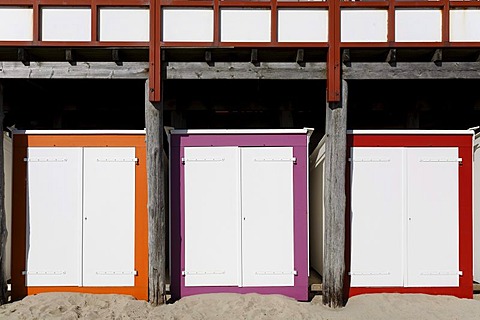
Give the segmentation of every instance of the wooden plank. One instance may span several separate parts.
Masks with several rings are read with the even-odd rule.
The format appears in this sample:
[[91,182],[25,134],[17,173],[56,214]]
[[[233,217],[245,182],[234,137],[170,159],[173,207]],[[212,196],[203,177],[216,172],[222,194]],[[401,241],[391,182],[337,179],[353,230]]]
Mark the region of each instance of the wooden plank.
[[66,62],[30,62],[29,67],[20,62],[0,62],[0,79],[148,79],[148,62],[124,62],[122,66],[118,66],[113,62],[78,62],[73,66]]
[[344,284],[345,262],[344,252],[345,250],[345,226],[346,192],[345,178],[346,170],[346,144],[347,102],[348,90],[346,81],[342,79],[342,94],[340,103],[327,103],[326,114],[326,142],[325,165],[325,194],[324,192],[325,208],[324,261],[323,280],[323,304],[334,308],[343,307],[346,299],[343,292]]
[[163,135],[163,108],[161,103],[154,103],[150,102],[149,90],[149,80],[146,80],[145,89],[145,112],[146,134],[147,156],[148,208],[149,219],[148,217],[149,261],[149,302],[154,305],[164,304],[166,301],[166,226],[165,205],[164,182]]
[[[7,287],[6,264],[6,252],[7,232],[6,219],[5,200],[4,202],[5,194],[5,187],[4,164],[3,129],[2,130],[2,136],[0,139],[0,205],[0,304],[4,304],[8,302]],[[0,128],[3,128],[4,114],[3,105],[3,87],[0,82]]]
[[390,66],[388,62],[372,63],[358,63],[352,62],[350,67],[343,67],[343,77],[347,80],[393,79],[476,79],[480,78],[480,66],[478,62],[442,62],[441,66],[437,66],[434,62],[400,62],[396,61],[396,66]]
[[260,62],[255,65],[249,62],[241,63],[243,62],[234,63],[216,62],[214,66],[210,66],[206,63],[188,62],[169,62],[167,66],[167,79],[274,79],[297,80],[326,80],[326,63],[319,62],[317,63],[307,63],[300,65],[296,63],[274,63]]

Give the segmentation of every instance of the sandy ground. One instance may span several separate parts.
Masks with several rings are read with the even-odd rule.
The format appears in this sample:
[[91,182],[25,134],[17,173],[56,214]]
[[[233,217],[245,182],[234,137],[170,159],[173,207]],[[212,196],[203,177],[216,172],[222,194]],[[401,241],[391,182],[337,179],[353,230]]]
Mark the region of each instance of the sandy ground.
[[191,320],[207,319],[211,320],[230,319],[267,319],[284,320],[307,319],[363,319],[367,320],[382,319],[392,320],[403,319],[421,320],[426,319],[457,319],[461,320],[480,319],[480,300],[478,296],[473,299],[460,299],[449,296],[434,296],[419,294],[374,294],[357,296],[350,299],[345,308],[333,310],[322,305],[320,296],[315,296],[311,302],[300,302],[280,295],[236,294],[210,294],[187,297],[171,304],[153,307],[146,302],[136,300],[132,297],[123,295],[97,295],[73,293],[47,293],[27,297],[19,301],[0,306],[0,319],[100,319],[180,319]]

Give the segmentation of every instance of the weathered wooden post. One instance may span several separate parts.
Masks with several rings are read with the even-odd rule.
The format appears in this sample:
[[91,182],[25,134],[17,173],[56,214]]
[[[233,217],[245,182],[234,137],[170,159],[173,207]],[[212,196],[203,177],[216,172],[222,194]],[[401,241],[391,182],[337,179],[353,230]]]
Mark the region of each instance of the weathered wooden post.
[[325,191],[324,195],[325,209],[324,257],[323,292],[323,304],[336,308],[344,306],[344,298],[345,256],[345,221],[346,199],[345,177],[346,171],[346,146],[347,102],[348,90],[347,83],[344,79],[342,82],[342,95],[340,103],[327,103],[326,112],[326,132],[325,177]]
[[154,305],[164,304],[166,299],[166,227],[165,206],[164,183],[163,135],[163,107],[162,103],[152,103],[149,99],[149,81],[146,79],[145,90],[145,120],[146,126],[147,166],[148,196],[148,211],[149,217],[148,221],[149,265],[149,302]]
[[5,200],[4,202],[5,194],[4,160],[3,143],[3,123],[4,119],[3,98],[3,87],[0,82],[0,126],[1,130],[0,145],[0,304],[4,304],[8,301],[7,290],[6,267],[6,253],[7,231],[6,221]]

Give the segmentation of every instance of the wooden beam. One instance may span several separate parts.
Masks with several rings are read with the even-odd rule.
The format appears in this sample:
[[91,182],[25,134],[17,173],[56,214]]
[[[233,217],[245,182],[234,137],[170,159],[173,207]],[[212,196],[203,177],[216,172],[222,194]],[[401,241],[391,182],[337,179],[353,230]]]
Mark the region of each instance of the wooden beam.
[[79,62],[75,67],[66,62],[31,62],[29,66],[26,66],[20,62],[0,62],[0,79],[144,79],[148,79],[148,62],[138,62],[126,63],[121,67],[116,66],[110,62]]
[[151,102],[149,80],[146,80],[145,89],[145,112],[146,134],[147,156],[148,211],[149,275],[149,302],[154,305],[164,304],[166,301],[166,227],[165,204],[164,183],[165,183],[163,151],[163,109],[162,102]]
[[122,58],[121,57],[121,53],[119,49],[113,49],[112,52],[112,59],[116,64],[118,66],[122,66],[123,64]]
[[77,63],[75,59],[75,54],[73,50],[71,49],[66,49],[65,52],[65,58],[68,63],[73,66],[75,66]]
[[5,187],[4,164],[3,137],[3,123],[4,119],[3,96],[3,87],[1,82],[0,84],[0,128],[2,128],[1,132],[0,145],[0,214],[0,304],[4,304],[8,302],[7,287],[6,264],[6,247],[7,237],[8,233],[6,223],[5,196]]
[[442,49],[436,49],[432,57],[431,61],[434,62],[435,65],[440,67],[441,66],[442,66],[443,57],[442,53],[443,53]]
[[379,79],[386,80],[390,79],[394,80],[399,79],[405,80],[412,79],[480,79],[480,70],[478,62],[442,62],[441,67],[429,62],[397,62],[396,67],[392,68],[387,62],[371,63],[361,63],[352,63],[352,67],[343,68],[342,74],[345,80],[362,80]]
[[346,199],[346,186],[345,182],[346,172],[347,101],[348,95],[348,89],[346,80],[342,80],[342,88],[341,101],[337,103],[327,103],[326,114],[326,129],[325,176],[325,191],[324,195],[325,211],[324,221],[325,225],[324,242],[324,257],[322,297],[323,304],[334,308],[343,307],[346,301],[344,291],[345,265],[345,221]]
[[30,64],[30,58],[28,52],[25,48],[18,48],[17,53],[17,60],[22,62],[24,64],[22,65],[29,66]]
[[305,67],[304,53],[304,49],[298,49],[297,52],[296,56],[296,60],[297,64],[303,67]]
[[255,66],[257,67],[261,65],[260,64],[258,58],[258,49],[252,49],[251,52],[250,62]]
[[344,49],[342,52],[342,61],[345,66],[350,67],[351,65],[351,61],[350,50],[348,49]]
[[252,67],[251,63],[246,62],[230,63],[224,63],[216,62],[214,67],[210,67],[202,63],[188,62],[190,63],[178,62],[169,62],[166,67],[167,73],[166,75],[167,79],[279,79],[302,80],[326,80],[326,63],[319,62],[317,63],[305,63],[305,66],[301,66],[296,63],[268,63],[262,62],[256,67]]
[[395,49],[390,49],[386,58],[386,62],[392,67],[396,67],[397,65],[397,50]]
[[206,63],[210,66],[214,66],[215,64],[212,59],[212,51],[210,50],[206,50],[205,53],[205,59]]

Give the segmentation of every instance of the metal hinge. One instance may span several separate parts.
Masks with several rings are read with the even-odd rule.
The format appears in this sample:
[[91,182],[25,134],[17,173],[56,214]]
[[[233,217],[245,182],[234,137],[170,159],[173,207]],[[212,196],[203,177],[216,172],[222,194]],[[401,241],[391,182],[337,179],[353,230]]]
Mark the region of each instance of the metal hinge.
[[22,271],[22,275],[65,275],[66,273],[66,271],[24,271],[26,270]]
[[463,274],[463,272],[462,271],[452,272],[444,272],[438,271],[440,272],[423,272],[419,274],[423,276],[425,275],[428,276],[437,276],[454,275],[458,275],[462,276]]
[[389,275],[392,273],[388,272],[350,272],[347,274],[352,275]]
[[421,161],[419,162],[436,162],[434,163],[443,162],[457,162],[460,164],[462,164],[462,158],[445,158],[441,159],[437,158],[435,159],[427,158],[423,158],[419,160]]
[[65,158],[24,158],[24,162],[67,162],[67,159]]
[[388,162],[392,161],[390,159],[376,158],[354,158],[356,159],[349,158],[348,161],[351,162]]
[[182,276],[191,275],[216,275],[225,274],[225,271],[182,271]]
[[129,162],[135,162],[137,165],[138,163],[139,158],[97,158],[96,161],[99,162],[114,162],[118,163]]
[[290,275],[292,274],[296,276],[298,275],[298,272],[295,270],[291,271],[258,271],[254,273],[257,275]]
[[276,159],[272,158],[254,159],[255,162],[293,162],[295,165],[297,162],[297,158],[295,157],[291,158],[282,158]]
[[193,159],[185,159],[183,156],[181,160],[183,165],[184,164],[187,162],[221,162],[225,161],[225,158],[213,158]]

